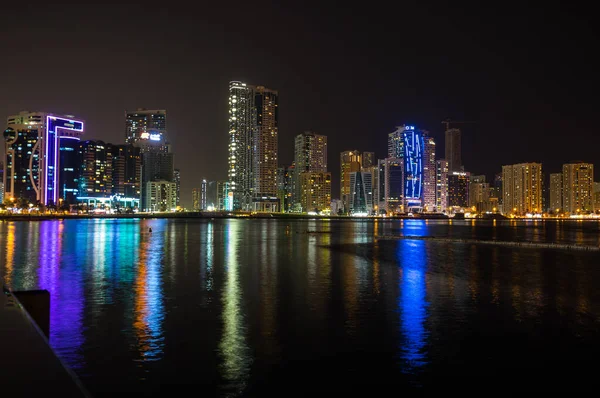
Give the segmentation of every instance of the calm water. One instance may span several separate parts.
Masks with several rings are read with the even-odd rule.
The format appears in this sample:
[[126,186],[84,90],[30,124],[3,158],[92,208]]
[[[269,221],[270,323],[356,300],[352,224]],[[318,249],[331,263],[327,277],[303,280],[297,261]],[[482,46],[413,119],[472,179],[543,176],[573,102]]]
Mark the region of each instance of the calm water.
[[407,391],[507,391],[580,388],[598,384],[595,377],[586,376],[600,361],[600,253],[523,249],[411,240],[377,241],[376,236],[394,234],[513,239],[600,244],[600,224],[575,222],[525,222],[417,221],[158,220],[79,220],[28,222],[0,222],[0,273],[5,283],[14,289],[48,289],[51,294],[51,344],[95,396],[106,396],[121,391],[161,395],[185,388],[196,396],[286,396],[324,391],[335,393],[401,394]]

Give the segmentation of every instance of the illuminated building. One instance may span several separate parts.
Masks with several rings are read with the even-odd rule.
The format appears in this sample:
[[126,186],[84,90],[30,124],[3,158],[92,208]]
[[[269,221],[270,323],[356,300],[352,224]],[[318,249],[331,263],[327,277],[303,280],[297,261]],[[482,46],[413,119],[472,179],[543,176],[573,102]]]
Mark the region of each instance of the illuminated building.
[[115,145],[107,144],[107,149],[111,151],[112,155],[112,194],[130,198],[139,199],[141,192],[141,159],[140,148],[129,145]]
[[0,163],[0,204],[4,202],[4,164],[1,160]]
[[93,197],[93,198],[100,197],[104,198],[112,195],[112,169],[113,165],[112,152],[106,147],[111,144],[106,144],[102,141],[84,140],[79,145],[80,166],[79,189],[79,196],[84,198]]
[[470,177],[468,172],[455,172],[448,172],[448,207],[456,210],[460,208],[465,208],[469,206],[469,189]]
[[457,128],[450,128],[445,131],[445,158],[448,162],[448,167],[450,172],[463,170],[462,164],[461,151],[461,130]]
[[294,170],[296,174],[296,179],[294,196],[300,203],[301,193],[300,174],[307,172],[327,172],[327,137],[313,132],[305,132],[295,137],[294,166]]
[[[146,149],[141,148],[142,150],[142,187],[148,187],[148,182],[157,181],[169,181],[173,182],[174,174],[174,162],[173,155],[170,151],[166,152],[162,150]],[[149,197],[142,190],[142,195],[141,199],[142,203],[142,211],[152,211],[151,207],[144,200]]]
[[522,215],[537,213],[542,212],[542,197],[543,193],[542,186],[542,163],[522,163],[520,164],[502,166],[503,213],[507,214]]
[[489,183],[487,183],[484,175],[479,175],[475,176],[470,176],[469,193],[469,206],[472,207],[472,206],[481,207],[481,204],[489,201],[490,195],[490,190]]
[[557,213],[563,211],[563,205],[562,201],[563,197],[563,188],[562,190],[563,177],[562,173],[550,173],[549,207],[549,211],[553,213]]
[[426,135],[424,137],[423,166],[423,205],[424,211],[431,212],[437,211],[436,194],[437,181],[436,178],[436,162],[435,158],[436,154],[436,145],[433,138]]
[[302,172],[300,176],[301,195],[300,200],[301,207],[304,212],[313,212],[321,213],[330,211],[331,197],[331,173],[327,172]]
[[180,184],[181,182],[180,169],[174,169],[173,172],[173,176],[172,181],[176,183],[176,206],[180,206]]
[[404,212],[404,203],[404,176],[402,159],[392,158],[387,158],[378,161],[378,169],[379,173],[378,180],[379,186],[376,192],[379,202],[379,213],[385,212],[389,215]]
[[74,119],[73,116],[63,116],[40,112],[31,112],[23,111],[17,115],[9,116],[7,120],[7,128],[4,133],[5,143],[5,169],[4,182],[5,196],[13,198],[21,198],[31,202],[39,202],[46,205],[58,204],[60,199],[67,198],[70,202],[77,194],[77,153],[76,149],[84,129],[83,121]]
[[374,152],[363,152],[362,155],[362,169],[368,169],[376,165],[375,155]]
[[362,214],[367,215],[371,215],[373,211],[373,197],[372,172],[350,172],[350,186],[349,209],[350,215]]
[[144,144],[148,142],[164,142],[164,136],[166,133],[166,110],[150,110],[143,108],[139,108],[135,111],[126,111],[126,131],[125,142],[128,144]]
[[231,187],[231,183],[228,181],[217,181],[217,188],[216,193],[218,208],[220,210],[230,211],[234,210],[234,193]]
[[174,211],[177,207],[176,201],[177,199],[177,190],[176,183],[171,181],[151,181],[147,183],[146,194],[146,202],[148,207],[148,211],[157,212]]
[[200,210],[204,211],[207,210],[208,206],[208,199],[207,195],[208,191],[208,184],[206,179],[203,179],[201,184],[200,201]]
[[278,92],[261,86],[253,86],[233,80],[229,85],[229,135],[228,178],[230,182],[230,188],[233,193],[233,210],[276,211],[278,207],[277,188],[278,117]]
[[261,86],[255,86],[254,91],[254,112],[256,116],[256,131],[253,143],[253,166],[252,170],[253,180],[253,210],[263,212],[277,212],[279,207],[279,201],[277,197],[278,139],[278,92]]
[[361,153],[357,150],[350,150],[348,151],[341,152],[340,157],[340,197],[342,201],[344,212],[349,212],[350,181],[350,172],[360,172],[362,165],[362,160]]
[[572,214],[594,212],[594,202],[593,189],[594,175],[593,164],[582,162],[563,164],[563,201],[564,211]]
[[394,158],[402,159],[403,165],[404,205],[406,210],[415,209],[419,210],[423,208],[423,161],[425,145],[424,140],[424,132],[410,125],[404,125],[396,128],[396,130],[388,135],[388,156]]
[[339,215],[344,212],[343,211],[342,203],[340,199],[332,199],[331,204],[331,214],[334,215]]
[[600,182],[594,182],[594,208],[596,211],[600,210]]
[[202,197],[201,188],[193,188],[192,191],[192,210],[197,212],[201,210],[201,199]]
[[436,210],[439,212],[446,212],[448,205],[448,163],[446,159],[441,159],[436,161]]
[[289,166],[278,167],[278,176],[277,180],[278,188],[278,197],[280,201],[280,208],[281,212],[290,212],[292,209],[293,201],[293,197],[300,194],[294,195],[295,182],[296,178],[295,173],[295,165],[293,164]]

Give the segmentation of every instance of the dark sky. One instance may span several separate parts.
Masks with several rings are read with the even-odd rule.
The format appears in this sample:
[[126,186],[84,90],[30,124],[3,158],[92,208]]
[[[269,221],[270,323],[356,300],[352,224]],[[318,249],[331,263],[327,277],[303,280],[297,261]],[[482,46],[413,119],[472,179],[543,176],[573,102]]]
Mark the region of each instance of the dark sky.
[[385,157],[387,135],[397,125],[408,122],[430,131],[438,143],[438,157],[443,157],[443,119],[476,120],[477,124],[463,125],[463,162],[469,172],[491,176],[504,165],[524,161],[542,161],[546,173],[558,171],[563,161],[583,160],[600,164],[600,135],[598,131],[599,88],[598,33],[591,21],[592,11],[548,4],[539,7],[473,8],[426,6],[355,2],[337,2],[337,7],[303,1],[293,6],[262,3],[225,1],[222,6],[173,4],[154,8],[149,5],[3,5],[0,27],[0,119],[24,109],[73,114],[87,120],[87,137],[117,143],[124,141],[124,110],[140,107],[168,109],[168,134],[173,144],[176,167],[181,168],[183,204],[190,205],[192,188],[202,180],[226,178],[228,81],[239,80],[280,90],[279,163],[290,163],[293,158],[293,137],[307,128],[329,136],[329,168],[334,174],[333,198],[339,196],[339,153],[349,148],[375,152],[379,158]]

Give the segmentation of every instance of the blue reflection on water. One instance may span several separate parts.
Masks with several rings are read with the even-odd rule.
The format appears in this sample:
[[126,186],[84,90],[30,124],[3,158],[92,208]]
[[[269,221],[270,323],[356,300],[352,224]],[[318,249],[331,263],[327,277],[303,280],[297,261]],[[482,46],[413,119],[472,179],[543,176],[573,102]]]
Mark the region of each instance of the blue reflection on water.
[[426,260],[425,241],[415,240],[399,240],[397,244],[397,256],[400,266],[398,309],[400,314],[400,323],[402,338],[400,349],[400,357],[402,361],[402,373],[413,373],[417,371],[427,363],[426,344],[428,333],[425,327],[425,322],[427,318],[426,283]]

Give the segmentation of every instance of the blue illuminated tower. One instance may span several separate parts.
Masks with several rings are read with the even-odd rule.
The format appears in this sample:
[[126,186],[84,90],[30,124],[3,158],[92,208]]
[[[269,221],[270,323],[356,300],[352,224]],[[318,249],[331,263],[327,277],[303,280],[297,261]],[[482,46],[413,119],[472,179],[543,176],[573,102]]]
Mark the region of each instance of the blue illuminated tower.
[[388,139],[388,156],[391,158],[397,158],[402,160],[403,166],[403,177],[405,210],[416,208],[421,209],[423,206],[423,161],[425,145],[424,140],[424,133],[410,124],[397,127],[396,131],[389,134]]

